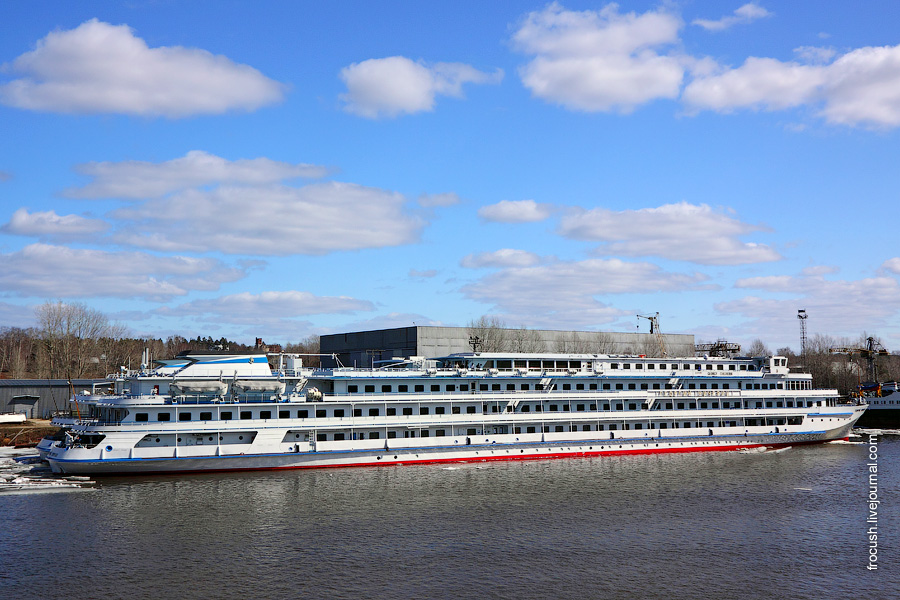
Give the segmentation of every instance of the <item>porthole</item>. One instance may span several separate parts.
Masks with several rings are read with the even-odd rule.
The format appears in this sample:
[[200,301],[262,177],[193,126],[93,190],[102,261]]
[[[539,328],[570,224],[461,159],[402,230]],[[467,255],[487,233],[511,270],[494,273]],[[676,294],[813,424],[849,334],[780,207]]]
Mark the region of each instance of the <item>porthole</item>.
[[156,438],[155,441],[157,443],[159,443],[160,442],[160,438]]
[[182,438],[180,437],[178,437],[177,440],[178,443],[182,442]]
[[209,436],[208,440],[211,441],[213,441],[213,437],[211,436]]
[[241,434],[239,437],[239,440],[243,440],[243,436]]
[[112,449],[114,448],[110,445],[109,445],[105,448],[107,452],[114,450]]

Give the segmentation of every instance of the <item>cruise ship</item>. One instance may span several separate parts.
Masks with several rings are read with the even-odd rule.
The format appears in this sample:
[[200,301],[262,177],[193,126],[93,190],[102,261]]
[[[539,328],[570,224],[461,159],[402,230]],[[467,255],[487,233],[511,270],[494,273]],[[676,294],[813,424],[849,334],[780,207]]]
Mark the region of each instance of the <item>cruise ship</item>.
[[66,428],[58,438],[42,441],[41,450],[54,472],[72,474],[156,473],[363,466],[726,450],[756,447],[776,447],[844,439],[867,406],[840,402],[836,389],[814,389],[810,374],[790,372],[786,357],[711,357],[655,358],[642,355],[571,354],[461,353],[433,359],[420,357],[384,363],[373,368],[307,368],[297,354],[189,352],[135,372],[117,374],[111,391],[72,397],[73,419],[58,422]]

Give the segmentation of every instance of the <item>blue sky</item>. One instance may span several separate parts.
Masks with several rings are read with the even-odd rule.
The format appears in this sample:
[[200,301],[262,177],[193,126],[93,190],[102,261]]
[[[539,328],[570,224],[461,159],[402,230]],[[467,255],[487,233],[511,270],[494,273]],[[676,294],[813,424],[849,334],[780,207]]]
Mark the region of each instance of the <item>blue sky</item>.
[[58,2],[2,3],[0,16],[0,326],[31,326],[34,306],[50,300],[78,301],[101,310],[139,335],[208,335],[289,343],[313,334],[418,324],[462,325],[485,314],[531,328],[636,331],[636,315],[659,312],[663,331],[800,349],[797,309],[807,310],[809,333],[855,338],[865,331],[900,350],[900,250],[896,234],[900,144],[900,9],[895,2],[837,3],[803,2],[565,2],[136,2]]

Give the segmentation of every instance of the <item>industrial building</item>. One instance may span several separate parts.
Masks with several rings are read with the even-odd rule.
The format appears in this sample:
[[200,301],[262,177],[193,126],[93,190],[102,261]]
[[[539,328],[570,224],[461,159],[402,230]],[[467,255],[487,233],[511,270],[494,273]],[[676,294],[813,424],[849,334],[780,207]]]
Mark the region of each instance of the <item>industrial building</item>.
[[[326,335],[320,336],[320,353],[336,356],[340,364],[346,366],[370,367],[378,361],[419,356],[433,358],[455,353],[473,351],[471,336],[482,334],[480,351],[501,351],[659,355],[663,352],[670,356],[694,356],[694,336],[690,334],[666,334],[520,329],[504,329],[492,328],[480,332],[477,328],[462,327],[410,326],[396,328]],[[323,367],[336,366],[333,359],[323,356]],[[660,351],[660,342],[664,345],[664,350]]]
[[111,386],[112,382],[102,379],[73,379],[71,387],[68,379],[0,379],[0,412],[8,412],[25,414],[27,418],[50,418],[55,412],[64,412],[70,410],[69,399],[73,390],[77,396],[90,392],[97,386]]

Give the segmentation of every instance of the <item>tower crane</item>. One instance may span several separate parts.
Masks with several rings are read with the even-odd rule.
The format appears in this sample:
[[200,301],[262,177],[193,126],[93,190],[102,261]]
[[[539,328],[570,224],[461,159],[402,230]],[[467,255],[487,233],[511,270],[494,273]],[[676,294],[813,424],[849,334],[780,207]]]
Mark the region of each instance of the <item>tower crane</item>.
[[873,337],[866,337],[866,345],[864,348],[854,347],[835,347],[829,348],[829,352],[835,354],[846,354],[851,359],[856,356],[866,361],[866,374],[868,381],[864,384],[860,384],[860,391],[873,391],[880,396],[880,385],[877,378],[877,371],[876,358],[879,356],[888,356],[889,353],[880,342]]

